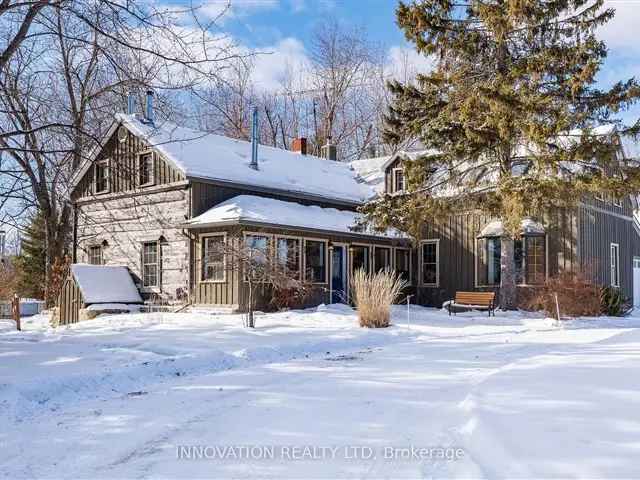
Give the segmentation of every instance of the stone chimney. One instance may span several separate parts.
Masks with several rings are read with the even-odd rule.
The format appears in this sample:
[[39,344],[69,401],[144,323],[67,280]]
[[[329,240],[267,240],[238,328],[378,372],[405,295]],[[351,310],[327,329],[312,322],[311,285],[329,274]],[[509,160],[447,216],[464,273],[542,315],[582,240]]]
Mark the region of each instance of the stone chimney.
[[300,138],[294,138],[292,144],[292,150],[293,152],[298,153],[302,155],[307,155],[307,139],[303,137],[298,137]]
[[328,160],[337,161],[337,146],[331,143],[331,138],[329,137],[326,144],[321,148],[321,157],[328,159]]

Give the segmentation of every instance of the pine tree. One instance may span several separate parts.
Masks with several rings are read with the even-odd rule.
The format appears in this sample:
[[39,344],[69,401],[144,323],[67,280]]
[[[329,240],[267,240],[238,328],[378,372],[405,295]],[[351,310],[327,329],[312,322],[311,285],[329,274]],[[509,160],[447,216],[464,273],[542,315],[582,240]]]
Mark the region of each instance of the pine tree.
[[406,195],[382,198],[363,209],[371,222],[381,228],[396,226],[418,238],[425,221],[437,221],[456,211],[477,210],[502,218],[507,233],[502,240],[501,304],[508,308],[515,303],[515,263],[513,259],[513,239],[517,237],[523,217],[539,218],[552,209],[568,207],[591,192],[606,192],[618,198],[640,191],[640,168],[616,155],[616,135],[638,135],[640,121],[629,128],[617,116],[640,98],[640,86],[635,79],[620,82],[607,90],[596,87],[595,78],[607,55],[607,46],[596,37],[596,29],[612,19],[615,11],[603,8],[603,0],[426,0],[410,4],[399,3],[396,20],[418,52],[437,58],[436,67],[410,84],[389,83],[394,98],[388,114],[387,142],[397,145],[409,138],[419,138],[426,148],[438,153],[405,163],[409,191]]
[[16,266],[19,271],[19,277],[18,288],[22,297],[27,297],[40,299],[44,299],[45,271],[45,225],[42,213],[39,212],[33,215],[29,224],[25,230],[21,243],[21,251],[19,255],[16,259]]

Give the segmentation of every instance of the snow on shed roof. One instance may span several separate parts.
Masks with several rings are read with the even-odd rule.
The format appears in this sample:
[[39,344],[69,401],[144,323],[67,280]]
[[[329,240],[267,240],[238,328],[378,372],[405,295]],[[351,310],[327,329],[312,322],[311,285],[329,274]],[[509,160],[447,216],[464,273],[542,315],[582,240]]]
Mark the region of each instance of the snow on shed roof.
[[297,203],[247,195],[240,195],[221,203],[202,214],[190,220],[185,224],[189,227],[201,227],[232,222],[252,222],[298,228],[305,228],[317,230],[385,237],[403,237],[400,233],[390,231],[386,234],[372,231],[353,231],[360,217],[359,213],[315,206],[308,206]]
[[111,266],[80,264],[72,264],[71,271],[79,287],[86,304],[109,303],[142,303],[143,301],[127,268],[123,266]]
[[348,164],[324,159],[310,155],[303,155],[282,149],[260,145],[258,151],[258,160],[259,170],[250,169],[251,153],[251,146],[249,142],[177,126],[168,122],[153,126],[143,122],[134,115],[117,114],[116,119],[156,148],[188,176],[280,190],[312,195],[355,203],[360,203],[374,196],[375,192],[367,185],[357,181],[356,175]]

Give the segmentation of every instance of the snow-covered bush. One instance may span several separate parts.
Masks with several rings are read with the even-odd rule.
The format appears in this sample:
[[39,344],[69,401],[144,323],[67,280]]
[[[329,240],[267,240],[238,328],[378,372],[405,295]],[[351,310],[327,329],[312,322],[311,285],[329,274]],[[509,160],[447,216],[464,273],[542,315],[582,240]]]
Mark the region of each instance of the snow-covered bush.
[[366,273],[364,270],[360,269],[353,273],[351,281],[351,287],[353,298],[358,314],[360,326],[372,328],[381,328],[388,327],[390,323],[390,307],[400,294],[406,285],[405,281],[393,271],[385,270],[375,273]]

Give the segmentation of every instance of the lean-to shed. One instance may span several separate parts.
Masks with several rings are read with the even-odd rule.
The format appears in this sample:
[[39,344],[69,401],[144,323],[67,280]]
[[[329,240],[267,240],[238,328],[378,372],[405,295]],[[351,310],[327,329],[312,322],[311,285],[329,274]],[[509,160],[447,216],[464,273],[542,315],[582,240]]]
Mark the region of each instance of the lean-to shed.
[[117,311],[135,309],[132,305],[138,305],[144,303],[127,267],[121,266],[108,266],[80,264],[73,264],[70,268],[69,274],[65,280],[61,289],[58,301],[60,319],[59,324],[77,323],[80,319],[80,310],[85,309],[109,311]]

